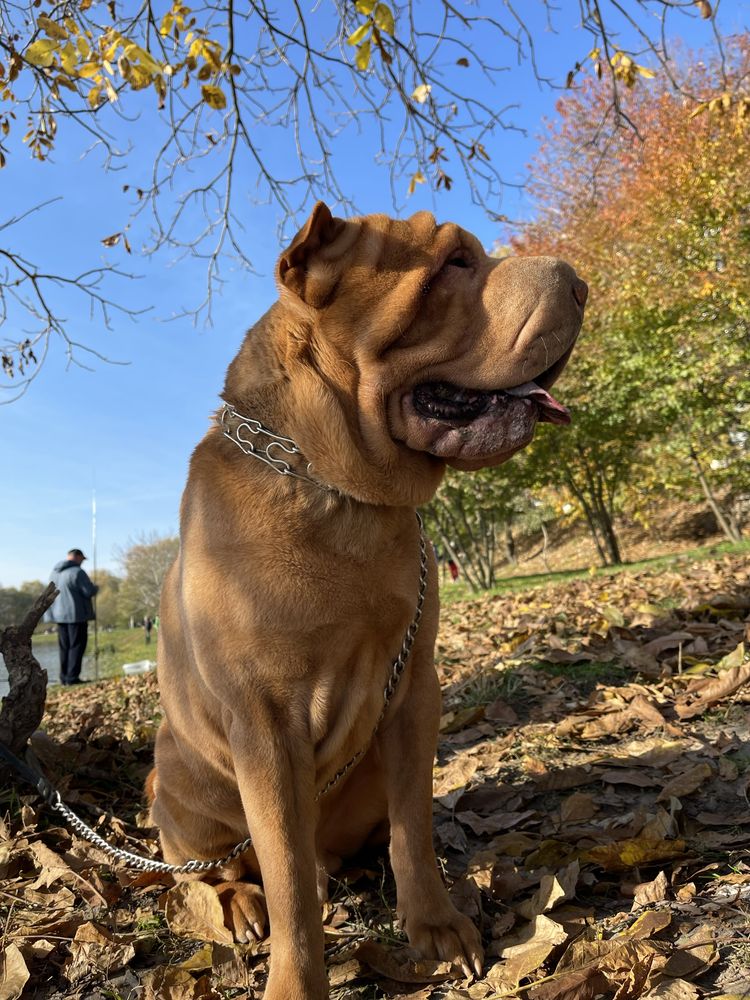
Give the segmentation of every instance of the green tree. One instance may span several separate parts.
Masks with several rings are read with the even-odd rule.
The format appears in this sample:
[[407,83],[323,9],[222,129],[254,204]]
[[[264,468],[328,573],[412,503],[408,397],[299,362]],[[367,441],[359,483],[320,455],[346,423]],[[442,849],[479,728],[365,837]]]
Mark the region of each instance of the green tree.
[[44,590],[46,585],[40,581],[29,581],[21,584],[19,588],[9,587],[0,587],[0,631],[10,625],[16,625],[20,623],[37,598]]
[[512,521],[520,490],[502,466],[479,471],[469,476],[449,470],[436,498],[424,509],[427,526],[443,557],[454,561],[472,590],[477,591],[491,587],[495,583],[498,558],[498,548],[502,545]]
[[117,594],[118,614],[127,618],[141,619],[148,615],[153,616],[158,614],[161,591],[165,575],[177,555],[179,548],[179,538],[172,536],[160,536],[156,533],[142,534],[137,540],[129,542],[127,548],[121,550],[118,557],[123,571],[123,580]]
[[123,582],[119,577],[109,571],[100,569],[95,573],[94,582],[98,585],[99,590],[96,596],[96,609],[97,621],[100,627],[106,627],[124,624],[127,618],[126,614],[120,610],[120,590]]
[[[604,136],[597,124],[610,106],[601,91],[591,86],[561,102],[561,117],[550,129],[534,168],[539,214],[518,245],[523,252],[553,252],[571,259],[592,286],[582,344],[568,379],[565,400],[573,404],[574,422],[558,455],[557,469],[584,511],[604,561],[620,558],[612,521],[627,488],[631,502],[651,489],[700,490],[728,538],[739,538],[740,527],[731,510],[732,501],[749,488],[747,473],[750,267],[747,254],[750,201],[749,116],[740,112],[747,104],[750,43],[744,35],[729,45],[723,64],[688,62],[688,74],[697,102],[690,105],[669,89],[634,90],[627,98],[627,109],[638,117],[643,136]],[[733,98],[714,106],[708,97],[724,79]]]

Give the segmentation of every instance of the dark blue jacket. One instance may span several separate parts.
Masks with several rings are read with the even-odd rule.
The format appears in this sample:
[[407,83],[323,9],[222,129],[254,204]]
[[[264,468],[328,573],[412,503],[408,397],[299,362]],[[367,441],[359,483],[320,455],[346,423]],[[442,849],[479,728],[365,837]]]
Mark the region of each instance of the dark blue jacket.
[[56,564],[52,572],[51,579],[60,592],[51,607],[44,616],[45,621],[60,623],[72,623],[93,620],[95,616],[91,599],[99,589],[90,579],[86,572],[75,561],[64,560]]

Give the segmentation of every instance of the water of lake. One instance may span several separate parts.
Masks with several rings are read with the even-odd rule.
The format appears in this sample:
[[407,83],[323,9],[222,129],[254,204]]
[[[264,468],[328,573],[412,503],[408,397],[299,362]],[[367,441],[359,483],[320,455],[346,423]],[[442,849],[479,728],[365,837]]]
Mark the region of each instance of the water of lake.
[[[48,643],[36,644],[32,642],[33,652],[41,667],[47,671],[49,685],[59,684],[59,657],[57,643]],[[94,669],[93,656],[86,654],[84,658],[81,675],[83,679],[93,679],[93,673]],[[0,655],[0,696],[4,696],[8,690],[7,673],[2,655]]]

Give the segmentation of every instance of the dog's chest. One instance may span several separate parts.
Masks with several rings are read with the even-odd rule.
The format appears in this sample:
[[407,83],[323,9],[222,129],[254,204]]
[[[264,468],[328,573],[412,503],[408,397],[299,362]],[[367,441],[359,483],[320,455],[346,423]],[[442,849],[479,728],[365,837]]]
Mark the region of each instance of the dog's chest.
[[[308,722],[319,769],[325,769],[331,760],[340,760],[348,753],[355,753],[371,738],[385,703],[385,691],[393,681],[394,665],[416,611],[418,588],[405,573],[394,573],[371,570],[367,579],[360,578],[358,587],[351,583],[338,594],[338,614],[311,637],[310,660],[312,668]],[[399,682],[389,700],[397,704]]]

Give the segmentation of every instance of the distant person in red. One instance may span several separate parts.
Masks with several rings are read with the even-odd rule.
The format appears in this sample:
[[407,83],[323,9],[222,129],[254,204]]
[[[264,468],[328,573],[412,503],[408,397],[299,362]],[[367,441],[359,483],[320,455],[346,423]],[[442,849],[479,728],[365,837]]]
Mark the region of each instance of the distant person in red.
[[80,676],[82,663],[88,637],[88,621],[95,618],[92,599],[98,590],[81,566],[86,557],[79,548],[70,549],[66,559],[56,564],[51,575],[51,580],[59,590],[59,594],[45,616],[45,620],[57,623],[60,661],[60,684],[67,685],[82,683]]
[[458,567],[453,559],[448,559],[448,566],[452,581],[454,582],[458,579],[459,573]]

